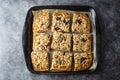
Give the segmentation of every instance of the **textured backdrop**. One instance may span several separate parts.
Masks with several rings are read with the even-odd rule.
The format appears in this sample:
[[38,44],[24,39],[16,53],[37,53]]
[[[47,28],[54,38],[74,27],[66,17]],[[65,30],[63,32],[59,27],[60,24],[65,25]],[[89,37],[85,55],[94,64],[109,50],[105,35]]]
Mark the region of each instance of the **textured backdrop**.
[[[0,80],[120,80],[120,0],[25,0],[0,0]],[[39,75],[33,74],[28,71],[26,66],[23,52],[22,47],[22,32],[27,10],[33,6],[37,6],[38,5],[88,5],[93,7],[96,9],[99,20],[100,25],[98,29],[101,33],[101,37],[100,41],[101,43],[101,47],[98,47],[101,49],[100,53],[101,57],[99,61],[99,64],[97,70],[93,73],[88,74],[62,75]]]

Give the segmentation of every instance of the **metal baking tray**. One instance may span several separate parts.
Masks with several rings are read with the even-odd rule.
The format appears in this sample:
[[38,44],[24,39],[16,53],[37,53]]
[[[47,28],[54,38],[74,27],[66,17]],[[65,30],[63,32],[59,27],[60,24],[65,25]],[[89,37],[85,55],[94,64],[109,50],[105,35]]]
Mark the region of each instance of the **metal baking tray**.
[[[98,26],[97,23],[98,23],[95,10],[93,10],[95,9],[89,6],[36,6],[31,8],[30,8],[27,14],[23,30],[22,37],[22,42],[24,54],[27,67],[30,72],[35,73],[39,73],[37,74],[42,73],[73,73],[71,74],[76,73],[84,73],[93,72],[97,67],[99,55],[99,49],[98,51],[99,44],[97,43],[100,43],[96,41],[98,41],[97,39],[99,38],[97,34],[96,33],[96,27]],[[33,20],[33,16],[32,11],[35,10],[42,10],[44,9],[61,10],[76,11],[86,13],[89,15],[91,26],[91,33],[93,36],[92,42],[92,46],[93,60],[91,65],[89,69],[84,71],[71,71],[55,72],[49,71],[45,72],[39,71],[34,71],[31,60],[32,45],[33,39],[32,41],[33,37],[32,26]]]

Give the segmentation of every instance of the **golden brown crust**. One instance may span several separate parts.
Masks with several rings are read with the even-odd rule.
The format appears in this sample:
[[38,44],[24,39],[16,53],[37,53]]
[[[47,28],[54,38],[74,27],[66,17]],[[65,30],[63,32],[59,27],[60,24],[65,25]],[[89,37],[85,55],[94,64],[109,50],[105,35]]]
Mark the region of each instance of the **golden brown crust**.
[[91,50],[91,34],[73,34],[73,51],[84,52],[90,52]]
[[92,60],[92,54],[90,53],[86,54],[88,53],[74,53],[74,71],[81,71],[86,70],[91,66]]
[[66,12],[54,12],[52,16],[53,17],[52,22],[52,31],[55,32],[55,31],[62,32],[70,32],[70,13]]
[[42,32],[46,31],[50,29],[49,25],[50,23],[50,19],[49,12],[45,12],[41,11],[43,12],[36,12],[36,15],[34,11],[33,27],[33,32],[38,33],[38,32]]
[[44,51],[40,52],[32,52],[31,55],[32,64],[35,71],[48,71],[49,69],[49,62],[47,61],[49,61],[48,57],[48,53]]
[[87,15],[87,14],[75,12],[73,15],[72,26],[72,32],[79,32],[86,33],[90,33],[90,21],[88,16]]
[[38,34],[34,34],[33,37],[33,50],[45,51],[49,51],[50,50],[50,46],[51,38],[52,36],[48,34],[44,33],[36,33]]
[[53,38],[51,46],[52,49],[57,50],[70,51],[71,47],[71,34],[58,32],[56,32],[53,34]]
[[54,71],[71,71],[72,61],[72,54],[68,52],[54,51],[52,57],[52,61],[51,70]]

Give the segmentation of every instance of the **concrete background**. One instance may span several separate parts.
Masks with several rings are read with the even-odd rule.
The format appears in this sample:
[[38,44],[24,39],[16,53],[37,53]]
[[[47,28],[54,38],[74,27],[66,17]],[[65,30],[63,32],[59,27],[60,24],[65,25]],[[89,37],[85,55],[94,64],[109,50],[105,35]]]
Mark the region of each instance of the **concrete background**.
[[[0,0],[0,80],[120,80],[120,0]],[[100,24],[100,28],[99,30],[101,33],[101,40],[100,38],[101,44],[101,54],[100,52],[101,57],[99,61],[99,64],[97,70],[93,73],[88,74],[62,75],[56,75],[58,74],[52,75],[38,75],[30,73],[27,68],[25,63],[24,54],[22,48],[22,32],[27,10],[33,6],[41,5],[87,5],[91,6],[95,8],[98,14]]]

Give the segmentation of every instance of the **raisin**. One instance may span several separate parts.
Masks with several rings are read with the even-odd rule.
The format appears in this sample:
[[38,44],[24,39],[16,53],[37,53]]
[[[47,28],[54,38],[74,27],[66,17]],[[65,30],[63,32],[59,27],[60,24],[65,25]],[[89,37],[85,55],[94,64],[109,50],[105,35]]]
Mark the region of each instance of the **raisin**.
[[65,55],[65,52],[62,54]]
[[80,57],[80,61],[81,63],[88,58],[85,57],[82,57],[81,59]]
[[59,40],[60,44],[63,40],[63,38],[60,38]]
[[86,42],[88,40],[84,38],[81,39],[82,42]]
[[43,24],[40,25],[43,26]]
[[37,43],[40,44],[40,42]]
[[82,24],[81,23],[83,22],[79,19],[75,21],[77,22],[76,23]]
[[84,14],[88,17],[90,16],[88,14]]
[[59,17],[57,17],[56,20],[61,20],[61,18]]
[[61,59],[59,57],[59,63],[61,66],[62,63]]
[[66,41],[66,37],[64,35],[63,37],[64,41]]
[[55,30],[60,30],[60,28],[59,27],[55,27]]
[[68,21],[67,21],[64,19],[63,21],[65,24],[66,25],[70,22]]

